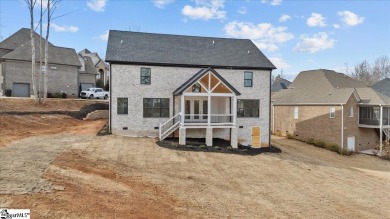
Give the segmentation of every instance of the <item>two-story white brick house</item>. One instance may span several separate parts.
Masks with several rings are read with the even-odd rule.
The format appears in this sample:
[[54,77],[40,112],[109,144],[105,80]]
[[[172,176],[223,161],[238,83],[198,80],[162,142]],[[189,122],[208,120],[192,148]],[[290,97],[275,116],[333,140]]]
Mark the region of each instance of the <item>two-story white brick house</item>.
[[218,138],[230,140],[233,147],[237,147],[238,143],[246,145],[259,146],[270,146],[270,85],[271,71],[276,68],[259,49],[250,40],[157,34],[123,31],[110,31],[106,55],[106,60],[110,65],[110,130],[114,134],[138,137],[143,136],[165,138],[171,135],[179,138],[179,144],[186,144],[186,138],[205,138],[208,146],[212,145],[213,138]]

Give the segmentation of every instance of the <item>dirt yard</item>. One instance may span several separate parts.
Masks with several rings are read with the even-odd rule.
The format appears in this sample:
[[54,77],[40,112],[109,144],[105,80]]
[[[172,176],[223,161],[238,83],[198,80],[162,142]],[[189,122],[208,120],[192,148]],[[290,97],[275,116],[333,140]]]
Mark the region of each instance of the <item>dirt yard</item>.
[[[33,115],[8,118],[9,126],[14,121],[13,131],[9,131],[7,135],[18,135],[25,125],[32,125],[34,132],[41,126],[41,131],[14,141],[3,142],[4,146],[0,148],[1,163],[0,168],[0,207],[11,208],[31,208],[32,218],[227,218],[389,218],[390,209],[386,203],[390,196],[390,162],[366,155],[341,156],[335,153],[284,138],[274,138],[272,143],[281,149],[283,153],[265,153],[254,156],[201,152],[178,151],[157,146],[154,139],[120,137],[112,135],[95,136],[105,121],[88,121],[76,120],[67,116],[47,117],[45,122]],[[55,124],[56,119],[63,122]]]

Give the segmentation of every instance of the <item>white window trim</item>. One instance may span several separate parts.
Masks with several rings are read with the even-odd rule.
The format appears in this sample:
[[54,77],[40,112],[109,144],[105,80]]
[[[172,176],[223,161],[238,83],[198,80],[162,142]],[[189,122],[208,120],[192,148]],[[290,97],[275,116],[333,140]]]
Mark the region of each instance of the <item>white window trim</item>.
[[354,109],[352,105],[349,109],[349,117],[354,117]]
[[295,120],[298,119],[299,119],[299,108],[298,107],[294,107],[293,116]]
[[[335,110],[336,112],[335,107],[330,107],[330,116],[329,114],[330,118],[334,118],[335,118]],[[333,113],[333,117],[332,117],[332,113]]]

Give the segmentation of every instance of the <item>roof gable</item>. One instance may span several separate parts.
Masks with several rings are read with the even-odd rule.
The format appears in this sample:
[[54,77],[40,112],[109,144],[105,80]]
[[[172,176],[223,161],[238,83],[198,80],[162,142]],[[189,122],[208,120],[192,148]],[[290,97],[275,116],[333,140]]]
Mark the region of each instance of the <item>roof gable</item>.
[[390,78],[386,78],[376,83],[372,86],[373,89],[382,94],[388,97],[390,97]]
[[[1,42],[0,43],[0,48],[4,49],[13,50],[25,44],[30,44],[30,39],[31,41],[30,34],[30,29],[26,28],[22,28]],[[39,40],[39,38],[42,38],[43,42],[45,42],[45,39],[43,38],[34,31],[33,34],[36,40]],[[49,42],[49,43],[52,47],[54,45]]]
[[[237,95],[241,95],[236,89],[219,74],[213,69],[211,68],[205,68],[207,69],[202,69],[179,87],[179,88],[174,91],[173,93],[175,96],[180,95],[182,95],[185,91],[196,83],[203,77],[208,73],[211,72],[215,77],[221,81],[223,85],[227,86],[228,89]],[[217,83],[214,87],[214,90],[218,85]],[[211,88],[207,88],[210,89],[211,91]]]
[[186,36],[162,34],[158,34],[110,30],[106,55],[106,61],[111,62],[138,63],[144,63],[158,65],[178,65],[187,66],[210,67],[251,68],[274,69],[276,68],[261,51],[250,40],[206,37]]

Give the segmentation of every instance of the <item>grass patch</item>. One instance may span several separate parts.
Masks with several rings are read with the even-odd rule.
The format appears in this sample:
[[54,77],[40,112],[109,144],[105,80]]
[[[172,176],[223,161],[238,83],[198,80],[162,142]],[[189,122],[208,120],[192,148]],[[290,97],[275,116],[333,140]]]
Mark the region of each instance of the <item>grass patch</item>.
[[326,146],[325,142],[322,140],[315,140],[314,142],[314,146],[322,148],[325,148]]

